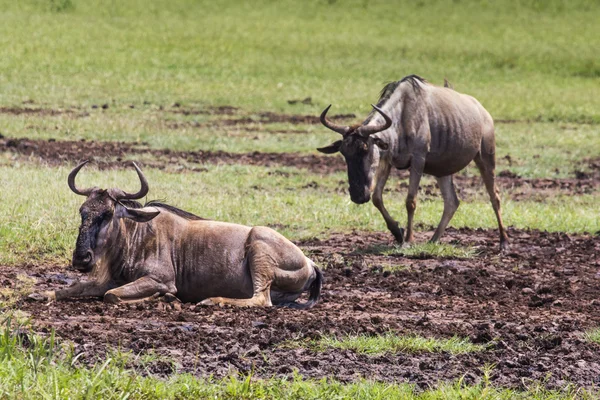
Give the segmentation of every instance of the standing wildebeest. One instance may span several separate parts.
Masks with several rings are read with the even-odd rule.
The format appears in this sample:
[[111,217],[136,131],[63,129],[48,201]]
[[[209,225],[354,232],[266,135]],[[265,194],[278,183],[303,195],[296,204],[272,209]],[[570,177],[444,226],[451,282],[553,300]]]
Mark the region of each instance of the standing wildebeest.
[[351,126],[339,126],[326,119],[326,115],[331,105],[324,110],[320,118],[323,125],[343,136],[341,140],[318,150],[327,154],[341,152],[347,163],[350,195],[353,202],[360,204],[368,202],[373,190],[373,203],[383,216],[389,229],[399,243],[403,242],[403,231],[385,209],[382,198],[383,189],[392,167],[399,169],[410,169],[409,187],[406,201],[407,215],[407,225],[406,242],[413,242],[413,219],[420,179],[423,173],[435,176],[441,191],[444,202],[443,215],[431,241],[439,240],[459,205],[452,179],[452,175],[466,167],[473,160],[480,171],[498,221],[501,250],[508,246],[508,238],[502,223],[500,201],[495,182],[495,142],[493,119],[477,100],[470,96],[458,93],[450,88],[434,86],[418,76],[412,75],[384,86],[378,104],[362,124]]
[[[105,190],[98,188],[78,189],[75,184],[75,176],[88,161],[84,161],[72,170],[67,180],[72,192],[88,197],[80,208],[81,223],[72,262],[73,266],[81,272],[92,272],[93,279],[87,282],[78,282],[63,290],[48,293],[49,297],[58,300],[70,297],[103,296],[105,301],[113,303],[138,301],[161,295],[175,296],[185,302],[198,302],[206,299],[207,304],[225,303],[241,306],[261,306],[282,305],[302,309],[311,307],[319,301],[323,275],[313,262],[303,255],[302,251],[283,236],[268,227],[253,227],[207,220],[171,206],[152,201],[143,207],[132,199],[140,199],[148,193],[148,183],[140,169],[133,163],[142,185],[138,193],[130,194],[116,188]],[[306,290],[310,290],[309,300],[303,304],[294,302]]]

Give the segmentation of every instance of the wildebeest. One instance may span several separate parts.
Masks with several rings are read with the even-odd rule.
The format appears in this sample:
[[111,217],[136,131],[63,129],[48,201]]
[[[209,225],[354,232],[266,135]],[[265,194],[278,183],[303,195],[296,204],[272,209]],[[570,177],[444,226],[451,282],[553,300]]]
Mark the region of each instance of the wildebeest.
[[[92,272],[92,279],[86,282],[78,282],[63,290],[47,293],[48,297],[58,300],[70,297],[97,296],[110,303],[133,302],[164,295],[172,299],[174,295],[184,302],[203,302],[207,304],[230,304],[240,306],[261,306],[282,305],[294,308],[310,308],[319,301],[323,275],[314,263],[296,246],[277,232],[267,227],[250,227],[236,224],[206,220],[167,204],[152,201],[143,206],[135,201],[147,195],[149,188],[144,173],[133,163],[142,185],[138,193],[130,194],[116,188],[106,190],[95,187],[84,189],[77,188],[74,177],[88,161],[84,161],[72,170],[68,177],[69,188],[75,193],[87,197],[80,209],[82,219],[72,261],[72,266],[82,272]],[[303,291],[311,291],[308,301],[302,304],[295,301]]]
[[493,119],[481,104],[473,97],[456,92],[446,83],[445,87],[438,87],[415,75],[410,75],[401,80],[387,84],[383,89],[377,105],[362,124],[351,126],[340,126],[329,121],[326,116],[331,105],[324,110],[320,118],[323,125],[342,135],[342,139],[317,150],[327,154],[340,151],[346,160],[351,200],[358,204],[367,203],[373,191],[373,203],[383,216],[389,229],[400,244],[404,241],[404,231],[389,214],[383,204],[382,193],[392,167],[402,170],[410,169],[408,194],[406,199],[407,219],[406,242],[413,242],[413,218],[416,207],[416,198],[422,173],[433,175],[438,182],[444,202],[443,215],[431,241],[439,240],[459,205],[453,182],[452,176],[473,161],[479,169],[496,215],[499,228],[501,250],[508,246],[508,238],[502,222],[500,200],[495,181],[495,140]]

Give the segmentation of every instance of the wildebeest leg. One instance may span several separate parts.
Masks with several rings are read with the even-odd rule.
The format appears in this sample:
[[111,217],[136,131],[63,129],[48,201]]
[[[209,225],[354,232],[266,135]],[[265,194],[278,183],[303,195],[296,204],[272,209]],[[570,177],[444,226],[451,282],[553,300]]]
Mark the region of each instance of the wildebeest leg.
[[56,291],[46,292],[45,294],[49,299],[58,300],[74,297],[101,297],[115,285],[111,282],[102,283],[92,280],[93,281],[81,282],[77,282],[68,287],[68,288]]
[[384,163],[381,163],[376,176],[376,181],[375,188],[373,192],[372,202],[382,215],[388,228],[394,236],[397,242],[401,244],[403,243],[403,238],[404,230],[398,226],[398,222],[393,219],[389,214],[384,205],[382,197],[384,187],[390,174],[391,165],[386,163],[384,166],[381,166]]
[[488,193],[497,219],[500,238],[500,247],[502,251],[508,248],[509,241],[503,223],[501,215],[501,206],[498,189],[495,183],[495,154],[491,154],[484,152],[479,152],[474,159],[474,160],[479,170]]
[[[263,307],[267,307],[272,306],[270,291],[274,276],[274,268],[277,268],[278,263],[273,256],[276,254],[278,249],[273,248],[270,244],[263,240],[258,239],[256,240],[249,239],[247,246],[248,250],[247,257],[247,261],[253,284],[253,296],[248,299],[235,299],[220,297],[214,297],[201,302],[204,304],[228,304],[243,307],[252,307],[256,306]],[[253,232],[257,230],[261,228],[253,228]],[[251,231],[250,238],[254,235]]]
[[453,182],[453,175],[435,178],[440,188],[444,203],[444,208],[441,220],[434,234],[431,239],[431,242],[437,242],[441,237],[445,231],[446,228],[459,206],[460,201],[457,196]]
[[176,290],[163,283],[157,281],[147,276],[145,276],[135,281],[109,291],[104,296],[104,301],[106,302],[115,304],[120,303],[131,303],[143,301],[150,298],[154,298],[167,293],[175,293]]
[[408,193],[406,198],[407,220],[407,226],[406,241],[410,243],[414,241],[413,232],[413,220],[416,207],[416,198],[424,168],[425,160],[420,158],[414,157],[411,162]]

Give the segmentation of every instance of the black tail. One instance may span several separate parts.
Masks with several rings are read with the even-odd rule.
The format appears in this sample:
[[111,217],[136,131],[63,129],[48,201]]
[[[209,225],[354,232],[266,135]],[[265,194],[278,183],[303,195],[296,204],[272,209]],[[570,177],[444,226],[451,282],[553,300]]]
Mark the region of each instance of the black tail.
[[278,304],[281,306],[284,306],[289,308],[298,309],[307,309],[311,308],[319,302],[320,298],[321,290],[323,281],[323,277],[322,273],[317,266],[313,262],[313,267],[315,271],[316,275],[314,280],[310,286],[310,292],[308,302],[304,303],[291,302]]

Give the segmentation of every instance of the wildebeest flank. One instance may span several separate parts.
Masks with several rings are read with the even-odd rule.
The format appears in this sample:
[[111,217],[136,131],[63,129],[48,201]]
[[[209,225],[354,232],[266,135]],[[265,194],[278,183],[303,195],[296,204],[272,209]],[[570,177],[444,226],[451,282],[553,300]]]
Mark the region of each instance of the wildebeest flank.
[[[72,261],[73,267],[83,272],[92,272],[93,279],[86,282],[79,282],[65,289],[48,293],[49,297],[59,300],[70,297],[89,296],[104,296],[105,301],[113,303],[134,302],[163,295],[171,299],[176,297],[185,302],[224,303],[241,306],[269,306],[276,304],[297,308],[309,308],[319,300],[322,281],[321,271],[297,246],[269,227],[251,227],[203,219],[187,212],[162,203],[150,202],[143,207],[132,200],[144,197],[149,190],[147,181],[140,169],[134,164],[142,186],[138,193],[130,194],[116,188],[106,190],[95,187],[80,190],[75,184],[75,177],[87,161],[76,166],[69,175],[68,182],[72,191],[87,198],[80,209],[82,220]],[[310,291],[309,301],[302,304],[294,302],[305,291]]]

